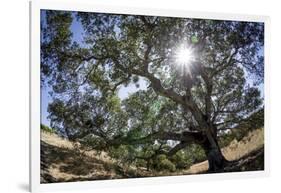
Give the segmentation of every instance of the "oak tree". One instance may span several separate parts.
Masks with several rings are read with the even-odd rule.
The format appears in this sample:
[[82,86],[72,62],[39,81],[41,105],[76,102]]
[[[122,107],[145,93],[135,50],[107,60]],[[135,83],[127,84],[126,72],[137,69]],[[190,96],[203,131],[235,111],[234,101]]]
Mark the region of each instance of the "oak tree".
[[[249,22],[148,16],[58,11],[46,10],[43,15],[44,19],[41,25],[41,75],[42,85],[50,87],[53,100],[48,106],[49,115],[52,125],[60,134],[72,140],[77,140],[94,148],[103,150],[127,146],[126,150],[131,159],[123,160],[128,162],[139,157],[145,159],[148,163],[153,157],[161,154],[170,157],[193,144],[197,144],[203,148],[209,163],[209,172],[221,172],[227,162],[220,149],[218,142],[219,138],[253,113],[260,109],[263,104],[259,89],[263,82],[263,42],[264,28],[263,23]],[[143,87],[125,98],[118,96],[120,88]],[[73,27],[73,23],[82,25],[81,41],[74,40],[74,35],[78,33]]]

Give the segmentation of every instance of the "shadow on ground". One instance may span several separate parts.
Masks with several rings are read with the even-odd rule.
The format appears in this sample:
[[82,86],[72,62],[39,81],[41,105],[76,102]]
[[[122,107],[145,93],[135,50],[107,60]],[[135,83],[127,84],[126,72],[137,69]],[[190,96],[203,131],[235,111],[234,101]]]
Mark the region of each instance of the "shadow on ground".
[[249,171],[253,171],[264,170],[264,147],[261,148],[256,150],[247,155],[246,155],[241,158],[237,160],[232,161],[228,163],[225,169],[225,172],[236,172]]
[[[135,168],[126,169],[113,162],[110,162],[94,155],[89,155],[78,151],[74,148],[60,146],[47,143],[43,140],[41,140],[41,183],[67,182],[84,181],[99,180],[112,179],[129,178],[159,176],[169,176],[193,174],[203,174],[207,171],[198,171],[194,173],[185,172],[185,171],[169,173],[161,173],[149,172]],[[264,149],[263,146],[236,160],[228,162],[223,172],[232,172],[251,171],[264,170]]]
[[113,165],[93,157],[89,157],[78,152],[73,149],[66,148],[54,146],[47,143],[41,140],[41,183],[46,183],[68,181],[98,180],[107,179],[112,179],[112,174],[114,170]]

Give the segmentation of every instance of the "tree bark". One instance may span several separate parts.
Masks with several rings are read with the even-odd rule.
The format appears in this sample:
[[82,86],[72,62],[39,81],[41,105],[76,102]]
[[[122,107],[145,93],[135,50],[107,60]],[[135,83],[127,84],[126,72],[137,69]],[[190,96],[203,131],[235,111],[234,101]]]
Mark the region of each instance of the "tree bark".
[[223,155],[220,148],[218,144],[218,142],[216,138],[214,138],[215,143],[216,141],[216,146],[212,145],[208,139],[206,139],[202,145],[203,148],[207,157],[209,166],[208,171],[210,173],[217,173],[224,172],[224,167],[227,162],[227,161]]

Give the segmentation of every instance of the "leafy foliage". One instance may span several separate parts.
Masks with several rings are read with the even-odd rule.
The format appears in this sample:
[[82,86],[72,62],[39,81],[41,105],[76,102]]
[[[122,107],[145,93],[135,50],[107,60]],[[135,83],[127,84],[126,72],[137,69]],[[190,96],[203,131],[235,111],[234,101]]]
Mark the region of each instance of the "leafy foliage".
[[157,156],[155,162],[155,169],[160,171],[163,170],[167,170],[171,172],[174,172],[176,170],[176,166],[168,159],[167,159],[165,155],[161,154]]
[[49,133],[55,133],[55,130],[43,124],[40,125],[41,131],[43,131]]
[[[107,149],[112,155],[126,163],[137,162],[144,159],[148,164],[153,160],[161,159],[154,168],[165,168],[171,171],[177,168],[182,168],[191,163],[190,157],[204,157],[203,153],[210,157],[212,151],[221,157],[218,144],[218,138],[224,136],[224,130],[228,130],[233,128],[249,115],[261,108],[262,104],[259,88],[263,81],[263,23],[251,22],[209,20],[180,18],[124,15],[77,12],[53,11],[44,11],[45,19],[42,25],[41,54],[41,64],[42,82],[47,84],[52,90],[53,102],[48,106],[49,117],[53,127],[56,131],[72,140],[76,140],[98,149]],[[193,52],[194,60],[188,65],[178,65],[175,58],[179,48],[184,45],[188,45]],[[140,86],[140,80],[144,81],[145,89],[139,90],[122,99],[118,96],[119,89],[131,85]],[[81,23],[83,31],[83,42],[73,42],[71,26],[73,22]],[[189,146],[189,151],[181,151]],[[195,156],[189,152],[194,152]]]

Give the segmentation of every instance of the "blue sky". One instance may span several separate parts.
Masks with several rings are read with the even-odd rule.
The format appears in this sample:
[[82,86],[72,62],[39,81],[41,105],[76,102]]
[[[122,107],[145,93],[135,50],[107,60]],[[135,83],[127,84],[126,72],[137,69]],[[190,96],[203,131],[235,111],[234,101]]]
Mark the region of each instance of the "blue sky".
[[[46,117],[48,117],[48,111],[47,113],[48,104],[52,102],[52,98],[49,93],[49,92],[53,90],[48,85],[41,87],[41,123],[45,125],[50,126],[50,120]],[[139,88],[137,88],[134,84],[130,84],[126,87],[122,86],[119,87],[118,95],[121,100],[125,99],[126,98],[131,94],[139,90],[145,90],[147,86],[146,81],[144,78],[140,78],[138,84],[139,82]],[[83,29],[81,23],[79,22],[74,19],[71,26],[71,30],[73,34],[73,41],[75,41],[80,44],[83,44]],[[41,12],[41,21],[44,25],[45,21],[45,13],[43,9]],[[262,83],[260,86],[259,84],[259,89],[261,92],[261,96],[264,97],[264,86]],[[252,80],[248,78],[247,81],[250,85],[252,82]]]

